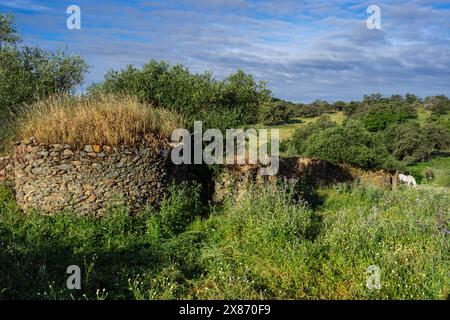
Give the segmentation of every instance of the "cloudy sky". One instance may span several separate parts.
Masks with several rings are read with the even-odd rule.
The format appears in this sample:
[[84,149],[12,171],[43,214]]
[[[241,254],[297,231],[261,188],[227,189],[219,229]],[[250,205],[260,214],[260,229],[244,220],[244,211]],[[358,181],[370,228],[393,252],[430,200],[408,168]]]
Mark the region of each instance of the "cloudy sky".
[[[120,69],[129,64],[140,66],[152,58],[182,64],[195,72],[212,71],[217,78],[222,78],[239,68],[254,75],[259,80],[265,80],[275,96],[294,101],[311,101],[319,98],[333,101],[359,99],[365,94],[376,92],[387,94],[412,92],[422,96],[441,94],[450,95],[450,0],[433,1],[423,0],[404,1],[400,0],[349,1],[343,0],[317,1],[295,0],[264,1],[254,0],[130,0],[126,1],[84,0],[80,1],[70,0],[0,0],[0,11],[14,13],[25,44],[34,45],[53,50],[61,49],[84,56],[92,67],[86,83],[100,81],[108,69]],[[68,30],[66,26],[68,5],[78,5],[81,10],[81,30]],[[368,30],[366,23],[368,18],[367,9],[370,5],[378,5],[381,10],[381,30]]]

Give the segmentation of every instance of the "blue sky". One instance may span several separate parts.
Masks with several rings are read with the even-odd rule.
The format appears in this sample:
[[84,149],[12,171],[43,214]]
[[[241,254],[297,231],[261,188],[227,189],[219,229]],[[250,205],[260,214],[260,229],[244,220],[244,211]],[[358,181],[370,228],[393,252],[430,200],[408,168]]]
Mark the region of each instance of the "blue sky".
[[[92,67],[86,83],[100,81],[108,69],[120,69],[129,64],[140,66],[152,58],[182,64],[195,72],[211,71],[218,78],[222,78],[239,68],[254,75],[259,80],[265,80],[275,96],[294,101],[311,101],[319,98],[333,101],[359,99],[366,93],[380,92],[386,95],[396,93],[404,94],[410,92],[423,96],[441,94],[450,95],[450,1],[400,0],[347,1],[343,0],[325,1],[282,0],[276,1],[238,0],[143,0],[139,1],[69,0],[0,0],[0,11],[14,13],[25,44],[34,45],[53,50],[61,49],[84,56]],[[70,5],[81,6],[82,30],[67,30],[66,25],[66,8]],[[369,5],[378,5],[381,9],[381,30],[369,30],[366,25],[367,15],[366,10]]]

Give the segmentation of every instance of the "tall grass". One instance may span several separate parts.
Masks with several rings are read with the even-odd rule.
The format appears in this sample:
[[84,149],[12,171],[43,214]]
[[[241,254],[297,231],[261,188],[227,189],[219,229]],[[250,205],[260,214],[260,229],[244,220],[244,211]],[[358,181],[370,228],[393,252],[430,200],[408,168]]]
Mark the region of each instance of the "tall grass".
[[129,97],[104,96],[96,97],[66,97],[54,97],[40,101],[24,109],[17,125],[17,135],[21,138],[34,137],[39,143],[54,144],[71,144],[80,146],[88,144],[93,144],[113,146],[124,145],[133,145],[140,142],[144,139],[155,139],[168,138],[174,129],[183,127],[183,120],[179,115],[167,110],[154,108],[150,106],[140,104],[135,98]]
[[[16,206],[11,192],[0,188],[0,298],[43,299],[262,299],[447,299],[450,293],[450,238],[449,211],[450,195],[448,190],[401,189],[394,192],[356,186],[341,186],[320,190],[320,194],[324,199],[323,205],[314,211],[303,203],[295,201],[294,194],[285,188],[278,189],[273,186],[250,186],[238,199],[231,194],[222,207],[213,207],[208,218],[201,216],[197,189],[189,190],[184,186],[177,186],[161,211],[148,210],[132,218],[124,208],[112,208],[110,213],[101,219],[67,215],[43,216],[38,213],[22,214]],[[77,264],[82,268],[82,290],[70,292],[65,286],[67,266]],[[372,290],[366,287],[368,276],[367,267],[377,265],[381,271],[381,288]]]
[[[416,178],[416,180],[422,184],[428,184],[432,186],[441,187],[450,187],[450,157],[438,157],[429,161],[411,164],[407,166],[407,170],[409,170]],[[432,174],[432,178],[429,182],[426,178],[426,173],[429,172]]]

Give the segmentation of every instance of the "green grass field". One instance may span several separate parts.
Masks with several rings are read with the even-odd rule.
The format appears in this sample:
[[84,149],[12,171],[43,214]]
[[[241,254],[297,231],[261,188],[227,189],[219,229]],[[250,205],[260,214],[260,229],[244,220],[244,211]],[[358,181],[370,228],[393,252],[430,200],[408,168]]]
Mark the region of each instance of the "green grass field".
[[432,112],[423,108],[418,108],[418,121],[421,125],[422,124],[431,116]]
[[[425,184],[434,186],[439,187],[450,187],[450,157],[439,157],[426,162],[417,163],[408,165],[407,167],[411,172],[419,181],[421,184]],[[428,182],[425,175],[427,170],[431,170],[433,175],[433,179]]]
[[[294,118],[288,123],[280,125],[274,126],[269,126],[266,128],[276,128],[280,129],[280,140],[283,141],[291,138],[295,130],[300,127],[309,123],[315,122],[320,117],[313,117],[309,118],[301,117],[297,117],[299,118]],[[422,125],[431,115],[431,111],[427,110],[423,108],[418,108],[418,117],[417,121]],[[346,117],[343,112],[338,112],[336,113],[332,113],[328,114],[331,118],[331,120],[339,124],[342,124]],[[450,117],[449,115],[444,117]]]
[[[223,205],[210,208],[207,214],[188,223],[176,219],[177,215],[185,218],[195,204],[195,197],[181,197],[177,192],[165,204],[159,213],[149,210],[132,217],[125,208],[112,208],[106,217],[101,219],[64,214],[48,217],[35,212],[24,215],[17,207],[10,192],[0,188],[0,299],[445,299],[449,297],[450,247],[448,212],[450,197],[449,190],[401,189],[395,192],[349,185],[339,185],[318,191],[324,203],[315,209],[294,201],[290,192],[268,186],[261,188],[250,187],[238,201],[234,195],[230,195]],[[69,291],[66,287],[66,268],[71,265],[79,265],[82,271],[82,288],[78,291]],[[380,267],[380,289],[367,288],[370,275],[367,270],[372,266]]]
[[[313,117],[309,118],[301,117],[291,119],[290,123],[280,125],[276,126],[268,126],[267,129],[273,129],[277,128],[280,129],[280,140],[283,141],[291,138],[296,129],[309,123],[315,122],[320,117]],[[343,112],[338,112],[336,113],[332,113],[328,114],[331,118],[331,120],[337,122],[335,123],[341,124],[345,120],[345,116]]]

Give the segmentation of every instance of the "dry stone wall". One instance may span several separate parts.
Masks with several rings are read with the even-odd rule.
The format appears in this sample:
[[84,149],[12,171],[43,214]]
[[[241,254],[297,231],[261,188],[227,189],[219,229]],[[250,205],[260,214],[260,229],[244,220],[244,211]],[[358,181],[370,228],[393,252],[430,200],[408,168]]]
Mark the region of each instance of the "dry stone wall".
[[12,183],[14,180],[14,161],[13,157],[0,157],[0,182],[7,183]]
[[334,165],[326,161],[300,158],[280,159],[280,170],[275,177],[263,177],[258,174],[260,167],[253,165],[237,165],[224,167],[214,181],[208,169],[203,166],[174,166],[170,159],[170,144],[166,141],[159,142],[156,146],[142,142],[139,146],[114,148],[106,146],[86,145],[82,149],[69,145],[49,145],[39,144],[32,139],[28,139],[17,145],[14,157],[0,157],[0,182],[6,181],[14,185],[18,204],[25,210],[36,208],[48,213],[56,213],[65,211],[74,213],[103,215],[108,207],[117,203],[127,205],[133,213],[149,205],[158,205],[168,192],[168,187],[172,182],[193,181],[202,185],[202,199],[205,203],[211,201],[220,202],[227,193],[244,191],[243,186],[250,182],[264,183],[281,179],[289,181],[301,181],[307,185],[316,186],[358,180],[363,183],[374,184],[387,188],[395,188],[397,178],[394,174],[383,171],[371,172],[340,165]]
[[16,147],[14,168],[16,196],[19,206],[25,210],[32,208],[37,208],[49,213],[65,211],[83,214],[94,213],[101,216],[107,207],[115,203],[121,203],[129,206],[132,212],[141,209],[147,205],[159,203],[167,192],[168,186],[174,178],[171,175],[170,149],[167,144],[162,143],[158,146],[151,146],[145,143],[131,148],[126,147],[114,148],[106,146],[92,145],[87,145],[82,149],[67,145],[47,145],[39,144],[32,140],[26,140]]
[[343,165],[336,165],[323,160],[293,157],[295,158],[281,158],[277,175],[270,177],[264,177],[259,175],[260,165],[233,165],[225,167],[215,181],[215,185],[214,202],[221,202],[227,194],[232,193],[239,197],[248,183],[255,183],[275,182],[279,180],[292,183],[301,181],[305,185],[315,187],[331,185],[331,184],[357,181],[363,185],[375,185],[382,188],[388,189],[392,189],[396,188],[397,178],[394,173],[382,170],[376,171],[368,171]]

